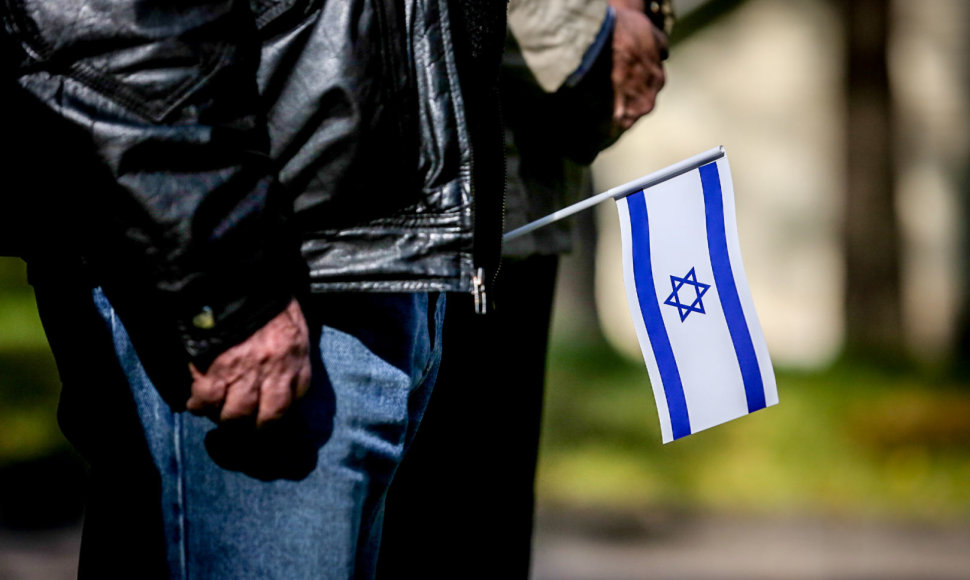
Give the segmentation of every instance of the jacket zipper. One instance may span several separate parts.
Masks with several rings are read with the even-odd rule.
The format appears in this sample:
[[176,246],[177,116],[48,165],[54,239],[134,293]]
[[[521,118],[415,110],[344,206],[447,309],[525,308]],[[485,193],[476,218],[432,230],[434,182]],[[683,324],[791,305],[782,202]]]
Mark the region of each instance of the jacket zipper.
[[474,303],[474,310],[476,314],[483,315],[487,313],[487,292],[486,288],[483,268],[478,267],[472,278],[472,292]]
[[[469,167],[470,171],[469,190],[472,200],[473,217],[472,222],[473,241],[472,252],[472,295],[475,314],[485,315],[488,310],[488,287],[495,284],[501,265],[501,247],[506,209],[504,190],[507,172],[504,150],[504,128],[501,122],[501,105],[498,84],[499,70],[496,68],[493,86],[478,86],[478,83],[458,75],[459,89],[465,103],[465,115],[474,115],[476,120],[469,135]],[[493,165],[497,166],[501,163],[502,173],[499,179],[493,181],[487,177],[483,180],[476,168],[476,149],[484,142],[486,146],[494,145],[500,158],[492,163],[486,162],[487,169]],[[484,118],[481,95],[474,95],[469,100],[468,95],[484,91],[492,94],[485,96],[494,98],[495,108],[490,111],[497,114],[489,119]],[[498,187],[500,198],[496,201],[480,197],[477,186],[480,181],[487,187]],[[498,130],[497,140],[491,144],[488,133],[493,130]],[[498,222],[491,227],[483,227],[496,218]],[[490,254],[493,250],[498,252],[495,261]],[[466,59],[472,59],[471,54],[465,54]],[[494,261],[494,271],[488,272]]]

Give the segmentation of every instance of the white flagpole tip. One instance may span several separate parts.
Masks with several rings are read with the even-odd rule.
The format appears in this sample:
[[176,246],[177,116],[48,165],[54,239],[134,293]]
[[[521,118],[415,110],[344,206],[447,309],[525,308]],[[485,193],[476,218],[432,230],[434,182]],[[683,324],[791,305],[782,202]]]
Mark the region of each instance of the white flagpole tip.
[[503,241],[507,242],[520,236],[594,206],[608,199],[616,199],[655,185],[718,159],[725,156],[725,148],[720,145],[705,152],[687,159],[645,176],[590,197],[509,232],[503,235]]

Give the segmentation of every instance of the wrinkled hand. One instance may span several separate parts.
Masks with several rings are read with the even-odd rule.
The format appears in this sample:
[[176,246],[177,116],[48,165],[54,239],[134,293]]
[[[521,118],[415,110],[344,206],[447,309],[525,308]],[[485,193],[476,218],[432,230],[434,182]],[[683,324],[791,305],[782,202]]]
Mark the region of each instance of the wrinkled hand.
[[230,348],[219,355],[204,374],[191,365],[193,382],[187,408],[194,413],[208,416],[218,422],[253,417],[257,427],[280,418],[293,402],[306,392],[310,383],[309,335],[305,319],[297,301],[293,300],[283,311],[243,342]]
[[610,0],[616,16],[613,40],[613,60],[612,79],[614,90],[614,124],[619,131],[626,131],[642,116],[650,112],[655,106],[657,95],[664,85],[665,77],[662,60],[666,58],[668,47],[668,40],[665,34],[653,25],[644,12],[643,0]]

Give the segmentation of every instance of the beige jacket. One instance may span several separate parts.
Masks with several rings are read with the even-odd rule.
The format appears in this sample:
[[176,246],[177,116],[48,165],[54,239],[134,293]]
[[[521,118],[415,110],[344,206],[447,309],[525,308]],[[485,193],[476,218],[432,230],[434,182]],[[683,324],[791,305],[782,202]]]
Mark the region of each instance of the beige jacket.
[[555,92],[579,66],[586,50],[594,41],[603,23],[607,10],[607,0],[509,0],[508,25],[520,48],[525,61],[543,89],[549,92]]

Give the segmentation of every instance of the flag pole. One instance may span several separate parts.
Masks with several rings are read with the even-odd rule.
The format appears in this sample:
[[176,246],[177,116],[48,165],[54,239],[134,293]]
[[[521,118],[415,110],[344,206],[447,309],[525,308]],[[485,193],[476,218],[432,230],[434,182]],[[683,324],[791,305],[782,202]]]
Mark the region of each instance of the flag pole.
[[509,232],[503,236],[503,241],[508,241],[592,207],[610,198],[616,199],[653,186],[723,157],[725,153],[723,146],[718,146],[698,155],[692,157],[645,176],[590,197]]

